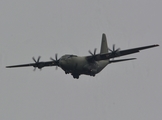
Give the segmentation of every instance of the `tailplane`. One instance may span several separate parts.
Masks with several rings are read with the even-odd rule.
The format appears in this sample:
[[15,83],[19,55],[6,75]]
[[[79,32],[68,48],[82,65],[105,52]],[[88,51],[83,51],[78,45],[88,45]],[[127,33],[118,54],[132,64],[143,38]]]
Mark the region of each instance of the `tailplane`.
[[106,36],[103,32],[102,37],[101,45],[100,54],[108,53],[108,48]]
[[126,61],[131,60],[135,60],[137,58],[128,58],[130,59],[126,59],[114,60],[109,61],[109,63],[113,63]]

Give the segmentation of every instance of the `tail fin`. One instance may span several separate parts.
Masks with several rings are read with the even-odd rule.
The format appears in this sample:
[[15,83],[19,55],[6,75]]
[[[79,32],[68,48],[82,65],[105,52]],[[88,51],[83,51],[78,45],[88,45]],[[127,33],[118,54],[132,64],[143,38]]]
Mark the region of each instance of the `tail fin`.
[[101,45],[100,54],[108,53],[108,49],[106,36],[103,32],[102,37]]

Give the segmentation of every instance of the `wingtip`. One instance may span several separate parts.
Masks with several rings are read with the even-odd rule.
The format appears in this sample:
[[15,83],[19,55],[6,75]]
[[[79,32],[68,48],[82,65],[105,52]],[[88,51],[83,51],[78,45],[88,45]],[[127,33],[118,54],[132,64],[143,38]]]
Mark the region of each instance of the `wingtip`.
[[155,46],[161,46],[159,44],[155,44]]
[[11,66],[6,66],[6,68],[11,68]]

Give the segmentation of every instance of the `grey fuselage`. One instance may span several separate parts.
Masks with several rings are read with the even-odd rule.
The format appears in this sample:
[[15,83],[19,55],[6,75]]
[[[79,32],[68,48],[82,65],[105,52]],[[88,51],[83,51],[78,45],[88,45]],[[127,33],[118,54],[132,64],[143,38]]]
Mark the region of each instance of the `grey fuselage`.
[[61,57],[59,61],[59,67],[60,67],[64,70],[66,74],[70,73],[72,74],[74,78],[78,78],[79,76],[79,75],[83,74],[92,76],[96,76],[94,75],[98,73],[109,63],[109,60],[105,60],[97,61],[89,62],[86,57],[83,56],[83,57],[72,55],[65,55]]

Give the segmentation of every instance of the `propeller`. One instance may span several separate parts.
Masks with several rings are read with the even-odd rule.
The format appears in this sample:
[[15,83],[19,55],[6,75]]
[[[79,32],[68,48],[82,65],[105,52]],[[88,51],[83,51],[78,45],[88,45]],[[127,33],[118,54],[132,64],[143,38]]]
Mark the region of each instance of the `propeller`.
[[93,54],[90,50],[88,51],[91,55],[92,56],[90,60],[94,60],[95,58],[96,53],[97,49],[98,48],[95,48]]
[[59,55],[55,54],[55,58],[54,60],[51,56],[50,60],[51,58],[52,62],[53,60],[56,65],[56,71],[58,68],[59,64],[59,60],[57,56]]
[[93,53],[89,50],[88,52],[93,56],[97,55],[96,54],[97,48],[95,48]]
[[37,67],[40,69],[43,67],[41,65],[40,67],[40,62],[39,61],[41,57],[40,55],[37,60],[33,57],[32,58],[35,63],[35,65],[33,65],[34,69],[33,71],[35,71]]
[[112,49],[108,48],[109,51],[114,55],[119,55],[120,53],[120,48],[116,49],[115,48],[115,44],[113,44],[113,48]]

